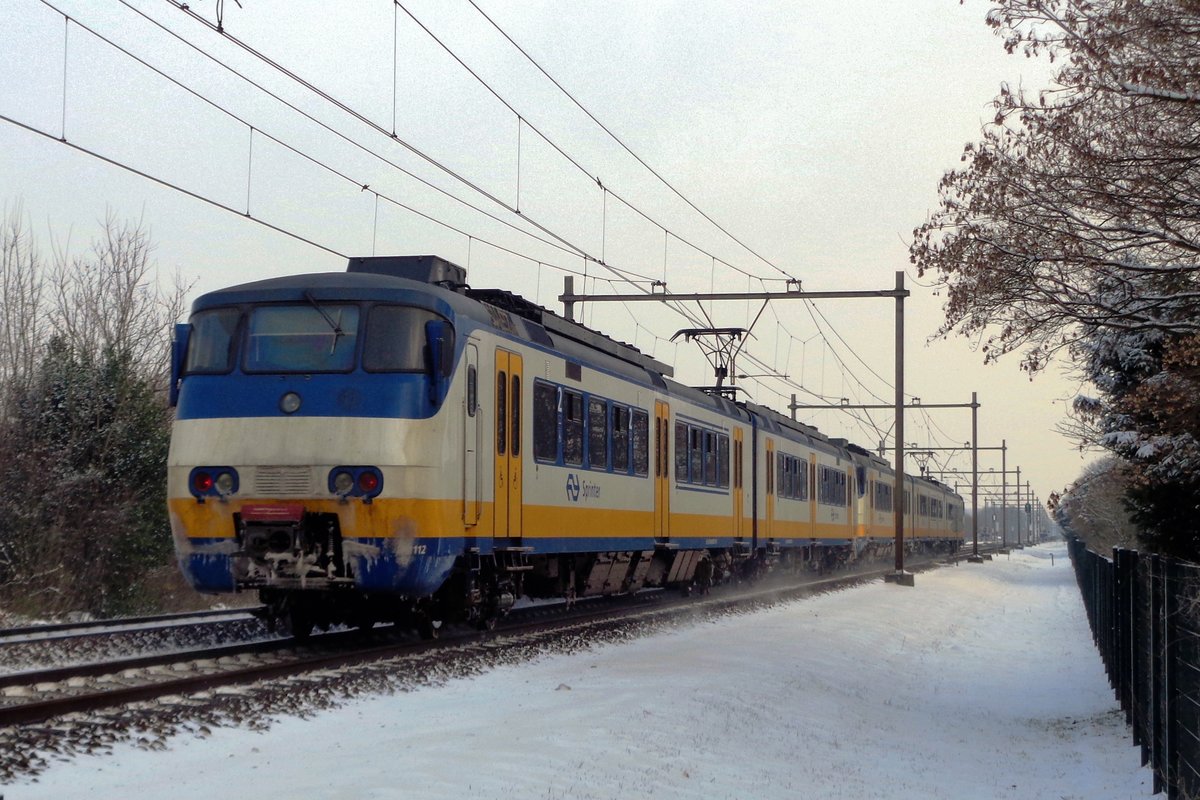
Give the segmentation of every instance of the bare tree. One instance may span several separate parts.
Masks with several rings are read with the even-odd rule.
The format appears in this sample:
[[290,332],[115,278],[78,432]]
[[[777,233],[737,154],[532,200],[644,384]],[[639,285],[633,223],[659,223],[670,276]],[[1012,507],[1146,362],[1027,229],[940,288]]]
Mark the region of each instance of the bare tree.
[[36,368],[44,339],[45,325],[42,313],[42,265],[21,205],[17,203],[10,211],[6,205],[0,227],[0,417],[11,412],[9,404],[14,393],[27,388]]
[[141,373],[158,377],[164,374],[169,354],[171,327],[183,314],[186,290],[177,273],[165,287],[152,260],[153,247],[149,231],[142,222],[120,222],[110,209],[103,221],[103,235],[93,242],[89,254],[69,256],[64,247],[56,246],[49,276],[54,330],[75,352],[126,359]]

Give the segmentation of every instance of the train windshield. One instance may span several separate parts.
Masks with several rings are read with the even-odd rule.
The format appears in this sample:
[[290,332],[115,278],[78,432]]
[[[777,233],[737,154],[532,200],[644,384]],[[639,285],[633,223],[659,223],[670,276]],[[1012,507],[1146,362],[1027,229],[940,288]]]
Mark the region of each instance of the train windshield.
[[198,313],[191,318],[192,331],[189,343],[185,372],[190,374],[203,373],[226,373],[232,368],[233,340],[240,314],[239,308],[221,308]]
[[348,372],[354,367],[360,308],[356,305],[324,303],[313,301],[309,305],[257,307],[252,310],[248,322],[244,370],[249,373],[304,372]]
[[[378,305],[370,309],[363,352],[363,367],[369,371],[389,371],[424,372],[429,370],[426,351],[426,323],[433,321],[446,321],[444,317],[426,309],[395,305]],[[446,343],[452,352],[454,344],[452,340]]]

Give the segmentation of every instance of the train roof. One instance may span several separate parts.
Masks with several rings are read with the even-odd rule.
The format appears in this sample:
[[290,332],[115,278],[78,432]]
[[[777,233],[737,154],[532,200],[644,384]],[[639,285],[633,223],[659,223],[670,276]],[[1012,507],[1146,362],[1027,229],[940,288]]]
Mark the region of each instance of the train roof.
[[[516,294],[500,289],[475,289],[466,284],[466,270],[438,256],[352,257],[345,272],[311,273],[271,278],[208,292],[193,301],[192,313],[219,306],[266,301],[278,302],[332,299],[387,300],[410,303],[422,296],[445,304],[455,314],[551,348],[574,360],[596,362],[613,371],[648,382],[675,396],[735,418],[756,417],[764,428],[792,440],[835,454],[849,453],[889,474],[893,470],[885,459],[847,440],[830,438],[815,427],[790,418],[770,408],[750,402],[737,402],[672,380],[674,369],[630,345],[563,317]],[[934,479],[910,474],[906,477],[947,488]]]

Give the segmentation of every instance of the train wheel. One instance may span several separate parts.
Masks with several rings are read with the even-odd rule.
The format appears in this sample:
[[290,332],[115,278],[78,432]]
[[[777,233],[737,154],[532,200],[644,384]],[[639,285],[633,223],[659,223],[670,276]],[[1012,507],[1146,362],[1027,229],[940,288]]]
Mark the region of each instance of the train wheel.
[[293,606],[288,610],[286,620],[287,628],[295,640],[302,642],[307,641],[310,637],[314,627],[314,619],[311,613],[304,609]]
[[494,614],[490,614],[479,619],[476,626],[482,631],[491,631],[495,630],[498,620],[498,616]]
[[417,632],[421,639],[431,641],[439,639],[441,630],[443,624],[442,620],[435,620],[423,614],[417,621]]

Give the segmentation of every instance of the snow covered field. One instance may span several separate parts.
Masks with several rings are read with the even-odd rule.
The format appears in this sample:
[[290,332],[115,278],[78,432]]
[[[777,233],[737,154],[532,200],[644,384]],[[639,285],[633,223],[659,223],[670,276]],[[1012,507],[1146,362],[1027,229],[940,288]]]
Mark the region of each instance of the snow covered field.
[[97,800],[161,797],[185,800],[225,797],[292,798],[632,798],[1150,798],[1150,773],[1141,768],[1090,637],[1064,545],[1055,543],[984,563],[918,574],[915,590],[877,583],[747,614],[731,616],[573,655],[556,655],[405,694],[358,699],[309,719],[281,718],[265,733],[223,728],[204,738],[181,734],[161,753],[121,744],[110,756],[83,756],[0,790],[5,800],[82,797]]

